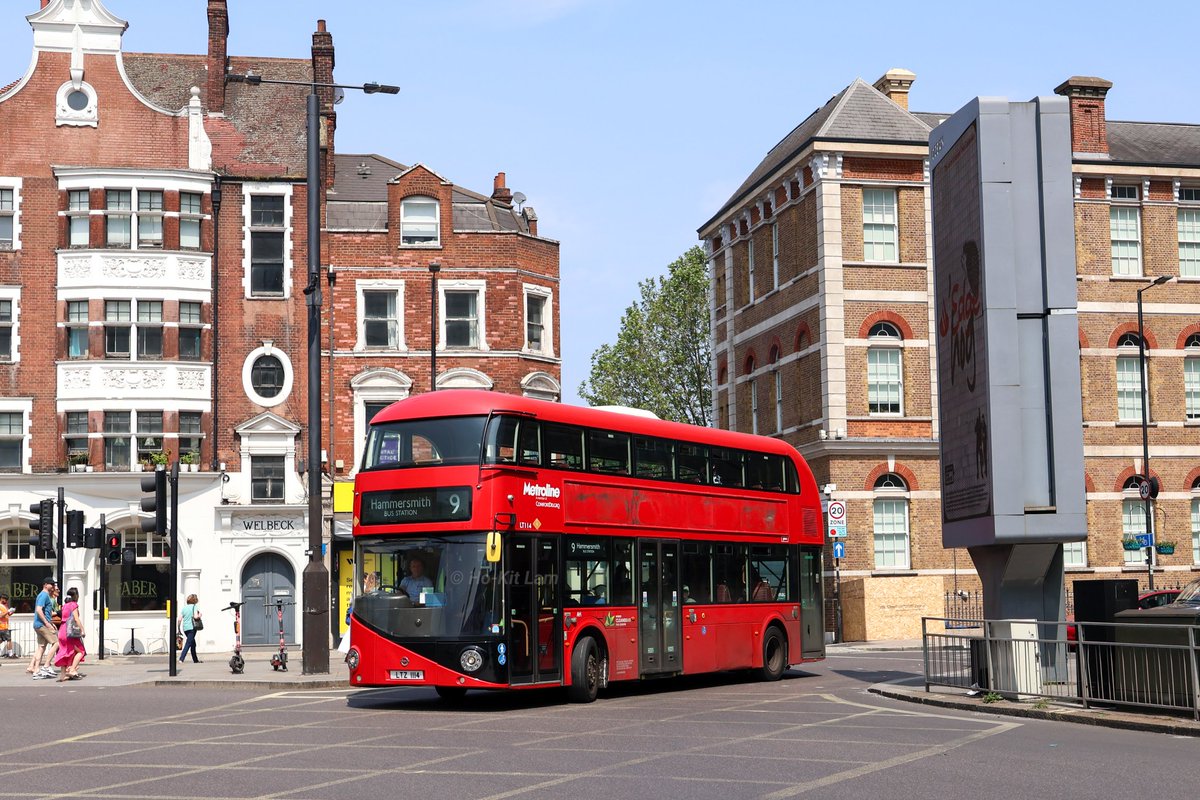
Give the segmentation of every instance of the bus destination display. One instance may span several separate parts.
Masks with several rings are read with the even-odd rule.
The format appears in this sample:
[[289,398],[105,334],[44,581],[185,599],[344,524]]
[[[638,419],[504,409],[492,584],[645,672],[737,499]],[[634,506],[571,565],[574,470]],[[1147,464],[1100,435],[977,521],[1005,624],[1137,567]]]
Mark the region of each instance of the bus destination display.
[[439,487],[408,490],[389,490],[364,493],[360,508],[360,525],[387,525],[426,522],[468,520],[471,516],[471,490],[467,487]]

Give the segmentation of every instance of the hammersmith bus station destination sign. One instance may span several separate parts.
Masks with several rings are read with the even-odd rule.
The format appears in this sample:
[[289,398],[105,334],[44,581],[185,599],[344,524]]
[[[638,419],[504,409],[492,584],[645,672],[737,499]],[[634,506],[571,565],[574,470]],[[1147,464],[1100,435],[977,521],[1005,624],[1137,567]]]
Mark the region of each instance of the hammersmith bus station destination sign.
[[930,133],[943,529],[944,547],[968,547],[983,585],[988,618],[1061,618],[1061,609],[1046,607],[1062,594],[1062,543],[1086,539],[1083,454],[1069,109],[1065,97],[1038,98],[1021,104],[998,98],[976,98]]

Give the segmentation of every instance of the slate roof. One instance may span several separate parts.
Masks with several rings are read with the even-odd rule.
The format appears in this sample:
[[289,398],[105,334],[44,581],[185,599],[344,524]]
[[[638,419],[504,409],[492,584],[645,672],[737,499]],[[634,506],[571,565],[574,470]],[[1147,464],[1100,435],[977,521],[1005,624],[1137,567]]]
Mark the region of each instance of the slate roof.
[[[330,228],[379,230],[386,228],[387,184],[393,179],[411,167],[375,154],[348,154],[336,153],[334,187],[327,195]],[[453,228],[457,231],[516,231],[528,233],[528,223],[513,206],[495,201],[489,197],[458,186],[452,186]]]
[[718,212],[701,229],[707,227],[754,192],[764,180],[815,141],[862,141],[922,145],[927,144],[930,125],[915,114],[907,112],[861,78],[856,78],[852,83],[815,111],[775,145]]
[[1108,121],[1106,125],[1111,161],[1121,163],[1144,164],[1156,164],[1193,167],[1200,166],[1200,125],[1171,123]]
[[[213,146],[213,162],[215,170],[225,175],[241,177],[285,177],[301,179],[306,175],[306,107],[307,87],[264,84],[257,86],[232,83],[226,85],[225,117],[205,117],[205,127]],[[123,60],[127,74],[134,87],[153,103],[171,111],[182,109],[190,100],[190,88],[195,85],[201,89],[201,100],[207,110],[207,74],[204,55],[124,53]],[[312,80],[311,63],[308,59],[261,58],[232,56],[229,71],[237,73],[253,72],[265,78],[307,82]]]

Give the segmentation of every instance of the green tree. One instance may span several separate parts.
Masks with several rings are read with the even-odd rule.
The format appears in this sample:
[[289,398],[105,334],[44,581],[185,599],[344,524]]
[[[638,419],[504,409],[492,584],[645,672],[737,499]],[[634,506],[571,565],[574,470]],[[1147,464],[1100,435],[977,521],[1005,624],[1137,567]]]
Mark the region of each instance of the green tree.
[[590,377],[579,386],[579,395],[592,405],[620,405],[646,409],[665,419],[700,425],[710,425],[711,419],[709,280],[705,255],[700,246],[694,246],[668,266],[668,275],[648,279],[639,283],[640,299],[628,307],[623,316],[616,343],[603,345],[591,355]]

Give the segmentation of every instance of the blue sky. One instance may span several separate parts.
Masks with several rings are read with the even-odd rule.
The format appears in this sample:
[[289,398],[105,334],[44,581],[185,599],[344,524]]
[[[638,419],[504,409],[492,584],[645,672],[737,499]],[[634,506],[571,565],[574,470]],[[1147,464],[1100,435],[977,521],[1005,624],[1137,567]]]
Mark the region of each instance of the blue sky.
[[[523,192],[540,217],[540,233],[561,241],[561,347],[565,401],[578,402],[576,390],[588,373],[591,352],[616,336],[622,311],[636,298],[638,281],[657,274],[696,241],[696,233],[775,143],[856,76],[872,82],[891,67],[904,67],[918,75],[910,99],[913,110],[952,112],[977,94],[1023,99],[1050,92],[1069,75],[1097,75],[1115,82],[1108,99],[1109,119],[1200,122],[1188,39],[1200,20],[1199,6],[1189,3],[1086,3],[935,4],[758,2],[745,5],[694,0],[465,0],[368,2],[303,0],[230,0],[230,54],[306,57],[317,18],[326,19],[336,47],[336,78],[347,83],[376,81],[401,85],[398,97],[349,95],[339,110],[338,147],[341,152],[375,152],[405,163],[423,162],[461,186],[489,194],[495,172],[506,171],[510,189]],[[104,0],[107,9],[130,22],[124,49],[143,52],[205,52],[206,0]],[[1,0],[0,5],[0,86],[21,77],[29,62],[32,34],[22,17],[38,9],[39,0]]]

